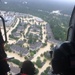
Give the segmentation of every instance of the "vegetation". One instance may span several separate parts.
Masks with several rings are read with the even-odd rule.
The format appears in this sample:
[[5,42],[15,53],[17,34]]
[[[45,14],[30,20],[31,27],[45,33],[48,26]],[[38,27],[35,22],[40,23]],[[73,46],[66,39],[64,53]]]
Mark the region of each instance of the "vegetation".
[[43,57],[43,54],[41,54],[41,57]]
[[50,56],[49,52],[44,52],[45,59],[46,57],[49,61],[50,60]]
[[40,73],[39,72],[39,71],[36,67],[36,74]]
[[33,34],[29,34],[28,38],[29,36],[28,42],[29,44],[33,44],[37,41],[38,37],[36,35],[34,36]]
[[50,67],[47,67],[45,71],[40,74],[43,75],[48,75],[49,70],[50,72]]
[[18,40],[18,37],[14,37],[13,35],[9,35],[9,37],[13,39]]
[[45,71],[43,71],[47,74],[50,70],[50,67],[47,67]]
[[[48,18],[49,19],[45,18],[45,19],[49,24],[51,28],[53,33],[56,40],[61,40],[62,41],[66,40],[67,29],[69,24],[69,17],[68,16],[66,17],[62,15],[56,15],[52,14],[54,15],[50,14]],[[43,16],[43,18],[44,18],[44,17]]]
[[42,63],[40,59],[37,59],[36,64],[38,68],[41,68],[42,67]]
[[48,43],[43,43],[42,47],[45,47],[47,44]]
[[50,47],[53,48],[54,47],[54,43],[53,45],[52,43]]
[[48,75],[46,73],[42,72],[41,75]]
[[43,61],[44,62],[46,62],[47,61],[45,57]]
[[30,56],[34,56],[35,53],[36,55],[36,51],[30,51]]
[[6,44],[5,46],[5,50],[11,52],[12,52],[10,48],[10,45]]
[[25,60],[29,58],[27,56],[23,57],[25,58]]
[[51,26],[53,33],[55,37],[55,39],[60,40],[66,40],[66,37],[67,27],[65,27],[66,23],[68,26],[69,21],[68,23],[67,18],[65,23],[63,19],[65,19],[63,15],[62,17],[60,16],[53,15],[57,18],[53,18],[53,16],[49,23],[53,24]]

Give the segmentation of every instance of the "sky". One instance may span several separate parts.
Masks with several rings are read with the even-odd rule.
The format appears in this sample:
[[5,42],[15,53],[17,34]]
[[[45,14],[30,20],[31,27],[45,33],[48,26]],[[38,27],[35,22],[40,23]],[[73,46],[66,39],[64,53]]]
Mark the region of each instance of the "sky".
[[[42,1],[51,1],[62,2],[75,2],[75,0],[39,0]],[[35,0],[35,1],[36,1],[37,0]]]
[[75,0],[55,0],[53,1],[65,2],[75,2]]
[[[43,1],[43,2],[51,2],[52,1],[60,3],[60,2],[63,2],[63,3],[72,3],[75,4],[75,0],[38,0],[38,1]],[[37,1],[37,0],[29,0],[29,1]],[[28,0],[27,0],[28,1]]]
[[[75,0],[37,0],[40,1],[50,1],[61,2],[70,2],[68,3],[73,2],[71,3],[75,2]],[[37,1],[35,0],[25,0],[28,1]],[[9,1],[7,0],[0,0],[1,1]],[[14,0],[17,1],[19,0]],[[20,1],[21,1],[22,0],[20,0]]]

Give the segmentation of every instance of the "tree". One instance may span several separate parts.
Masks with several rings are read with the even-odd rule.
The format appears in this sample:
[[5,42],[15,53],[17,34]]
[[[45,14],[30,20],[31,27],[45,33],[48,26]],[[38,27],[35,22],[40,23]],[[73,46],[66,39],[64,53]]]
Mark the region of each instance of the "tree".
[[53,48],[54,47],[54,43],[53,45],[52,43],[50,47]]
[[41,57],[43,57],[43,54],[41,54]]
[[28,57],[26,56],[23,58],[28,59]]
[[10,49],[10,45],[6,44],[5,46],[5,50],[11,52],[13,51]]
[[42,61],[45,62],[46,62],[46,58]]
[[40,73],[39,72],[39,71],[36,67],[36,74]]
[[34,52],[30,51],[30,56],[34,56]]
[[28,42],[30,45],[33,41],[31,40],[33,39],[32,36],[34,35],[31,34],[30,33]]
[[47,74],[49,72],[50,68],[51,67],[47,67],[45,71],[43,71]]
[[43,43],[43,47],[45,47],[47,44],[48,43]]
[[42,66],[42,63],[40,59],[37,59],[36,64],[38,67],[39,68],[43,67]]
[[48,75],[46,73],[42,72],[41,75]]
[[50,60],[50,56],[49,52],[44,52],[45,59],[46,57],[49,61]]

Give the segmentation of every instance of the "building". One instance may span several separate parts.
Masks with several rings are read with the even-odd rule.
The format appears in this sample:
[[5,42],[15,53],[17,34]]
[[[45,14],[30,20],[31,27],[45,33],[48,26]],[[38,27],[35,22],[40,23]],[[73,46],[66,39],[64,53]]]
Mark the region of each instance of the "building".
[[28,54],[28,50],[25,48],[21,47],[18,45],[13,45],[9,47],[11,48],[10,49],[15,52],[19,54],[26,55]]
[[36,50],[38,50],[41,46],[42,48],[42,42],[35,42],[34,44],[30,44],[30,45],[29,49],[33,51]]

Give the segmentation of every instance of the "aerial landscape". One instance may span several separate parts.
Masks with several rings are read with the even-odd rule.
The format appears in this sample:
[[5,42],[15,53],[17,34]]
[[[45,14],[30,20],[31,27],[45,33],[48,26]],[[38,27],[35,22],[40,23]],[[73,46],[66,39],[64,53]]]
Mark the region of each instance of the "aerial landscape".
[[[47,0],[48,1],[44,0],[26,0],[3,0],[1,1],[0,2],[0,15],[1,17],[2,15],[5,20],[7,35],[7,41],[8,41],[5,46],[5,50],[7,54],[7,56],[12,57],[14,57],[14,59],[7,62],[11,65],[10,66],[12,75],[19,73],[22,62],[28,59],[32,61],[35,65],[37,74],[35,75],[50,75],[51,71],[51,58],[49,52],[51,50],[57,45],[59,45],[64,41],[66,40],[68,27],[69,26],[69,22],[72,10],[74,6],[74,3],[70,4],[71,3],[67,3],[67,6],[65,1],[65,3],[63,2],[61,6],[61,1],[59,4],[58,0],[56,3],[55,0],[51,1]],[[0,27],[2,28],[2,24],[0,19]],[[2,34],[3,32],[3,28],[2,30],[1,28]]]

